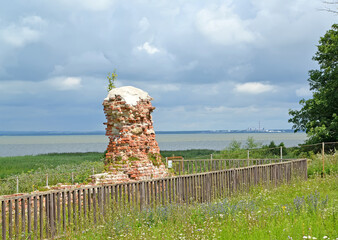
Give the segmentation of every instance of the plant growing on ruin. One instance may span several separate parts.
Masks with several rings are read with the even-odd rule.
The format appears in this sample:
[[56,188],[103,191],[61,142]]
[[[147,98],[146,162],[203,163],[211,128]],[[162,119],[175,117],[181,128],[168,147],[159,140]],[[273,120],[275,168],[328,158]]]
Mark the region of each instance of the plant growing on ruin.
[[132,156],[127,159],[130,161],[136,161],[140,160],[138,157]]
[[116,88],[115,83],[115,81],[118,75],[117,76],[116,71],[115,69],[112,73],[108,73],[107,80],[108,78],[108,86],[107,88],[108,92],[114,88]]
[[154,153],[148,153],[148,157],[150,161],[151,159],[152,164],[157,167],[160,166],[163,161],[162,160],[162,156],[160,154]]

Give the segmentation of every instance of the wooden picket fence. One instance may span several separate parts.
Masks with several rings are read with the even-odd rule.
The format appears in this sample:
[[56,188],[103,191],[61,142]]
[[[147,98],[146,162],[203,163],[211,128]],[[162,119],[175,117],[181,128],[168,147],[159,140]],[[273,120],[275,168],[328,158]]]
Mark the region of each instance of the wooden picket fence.
[[[184,159],[181,157],[167,157],[166,160],[166,164],[171,167],[176,175],[183,175],[197,173],[202,173],[206,172],[222,170],[227,169],[244,167],[261,165],[265,164],[278,163],[287,161],[291,161],[293,159],[193,159],[195,160],[188,159]],[[167,163],[171,161],[170,165]]]
[[282,182],[288,183],[295,177],[307,180],[307,159],[299,159],[282,162],[206,172],[165,178],[111,185],[93,186],[45,192],[8,197],[0,197],[1,209],[1,239],[54,239],[63,235],[69,229],[80,229],[84,222],[89,222],[94,225],[104,221],[105,216],[110,210],[128,207],[141,210],[146,207],[154,207],[171,203],[186,204],[200,202],[209,202],[219,198],[225,197],[240,191],[246,191],[252,186],[259,184],[265,184],[269,186],[276,186]]

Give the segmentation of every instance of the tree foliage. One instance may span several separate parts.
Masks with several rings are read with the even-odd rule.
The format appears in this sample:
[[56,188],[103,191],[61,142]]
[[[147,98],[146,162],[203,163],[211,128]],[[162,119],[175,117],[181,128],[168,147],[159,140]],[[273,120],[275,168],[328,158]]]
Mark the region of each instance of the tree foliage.
[[256,142],[252,136],[249,136],[246,141],[246,145],[245,148],[247,149],[251,149],[256,148],[262,145],[258,142]]
[[309,137],[308,143],[312,143],[336,141],[338,140],[338,69],[338,24],[334,24],[330,30],[320,39],[316,54],[313,58],[319,65],[319,69],[309,71],[309,77],[308,81],[313,94],[312,98],[307,100],[303,99],[299,102],[302,107],[300,110],[289,110],[289,114],[293,117],[288,120],[293,124],[294,131],[305,131]]

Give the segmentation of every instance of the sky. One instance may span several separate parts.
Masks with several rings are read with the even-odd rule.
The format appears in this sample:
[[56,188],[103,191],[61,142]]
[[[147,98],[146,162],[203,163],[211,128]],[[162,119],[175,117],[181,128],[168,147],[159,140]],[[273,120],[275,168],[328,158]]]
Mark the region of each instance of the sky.
[[154,1],[140,0],[129,1],[99,0],[56,0],[52,1],[34,0],[27,1],[3,0],[0,9],[0,131],[91,131],[104,130],[105,118],[102,103],[107,94],[107,75],[116,69],[117,76],[116,86],[134,86],[147,92],[155,99],[151,102],[156,108],[153,114],[154,128],[161,131],[246,129],[259,127],[269,129],[290,129],[288,109],[300,109],[299,99],[312,97],[307,82],[309,70],[318,68],[317,63],[311,60],[319,40],[337,19],[337,15],[319,10],[328,7],[320,0],[245,0],[241,1],[159,0]]

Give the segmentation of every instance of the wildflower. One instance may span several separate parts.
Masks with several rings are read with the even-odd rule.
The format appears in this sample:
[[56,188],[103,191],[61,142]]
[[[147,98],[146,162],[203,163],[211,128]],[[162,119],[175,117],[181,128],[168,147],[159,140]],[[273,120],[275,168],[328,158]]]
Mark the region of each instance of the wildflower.
[[327,239],[329,237],[325,236],[324,235],[323,239]]

